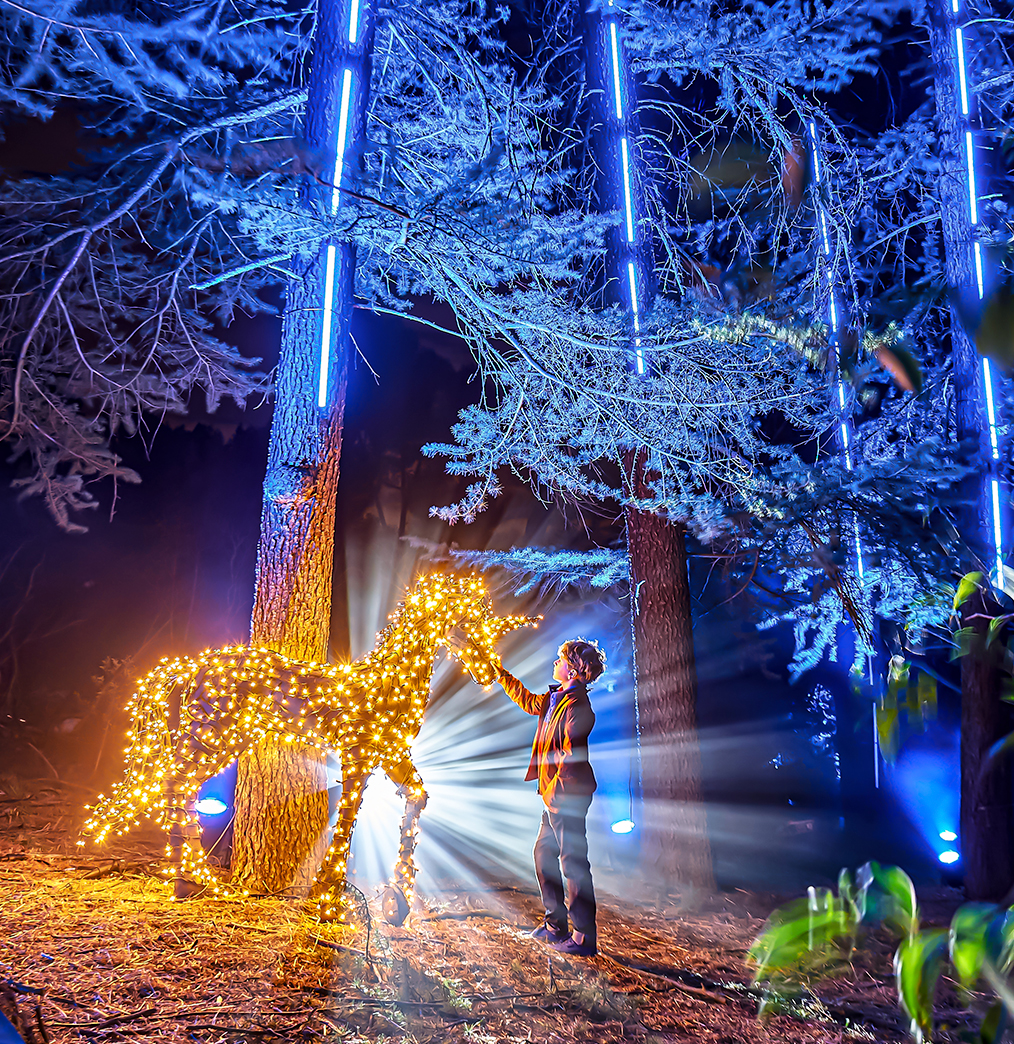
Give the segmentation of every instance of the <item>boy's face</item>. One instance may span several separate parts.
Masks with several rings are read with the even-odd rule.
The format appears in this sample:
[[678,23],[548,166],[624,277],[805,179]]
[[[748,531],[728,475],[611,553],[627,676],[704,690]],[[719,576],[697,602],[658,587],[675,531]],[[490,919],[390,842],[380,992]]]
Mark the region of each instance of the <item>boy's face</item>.
[[560,655],[555,662],[553,676],[555,680],[563,684],[571,680],[572,676],[572,669],[564,657]]

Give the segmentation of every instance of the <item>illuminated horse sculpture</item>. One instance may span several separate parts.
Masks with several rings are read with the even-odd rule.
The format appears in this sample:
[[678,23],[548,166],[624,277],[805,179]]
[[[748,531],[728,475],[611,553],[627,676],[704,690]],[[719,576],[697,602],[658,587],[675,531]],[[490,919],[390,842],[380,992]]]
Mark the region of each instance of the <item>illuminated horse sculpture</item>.
[[128,708],[133,715],[124,775],[108,797],[101,796],[82,830],[101,844],[110,834],[123,834],[144,815],[154,818],[170,837],[169,850],[177,860],[177,895],[186,895],[195,882],[224,897],[247,894],[220,880],[204,854],[194,804],[200,787],[259,739],[271,734],[340,754],[342,765],[342,793],[335,831],[307,898],[311,909],[323,920],[345,920],[341,900],[352,833],[368,778],[380,766],[407,800],[394,885],[401,893],[384,910],[389,919],[401,924],[407,914],[415,875],[414,854],[416,826],[427,797],[409,749],[422,724],[436,653],[456,628],[474,640],[451,651],[480,685],[494,681],[495,644],[505,633],[536,621],[522,616],[494,617],[481,578],[436,573],[420,577],[378,638],[375,649],[353,664],[327,665],[294,661],[272,651],[237,646],[207,651],[197,658],[164,659],[141,683]]

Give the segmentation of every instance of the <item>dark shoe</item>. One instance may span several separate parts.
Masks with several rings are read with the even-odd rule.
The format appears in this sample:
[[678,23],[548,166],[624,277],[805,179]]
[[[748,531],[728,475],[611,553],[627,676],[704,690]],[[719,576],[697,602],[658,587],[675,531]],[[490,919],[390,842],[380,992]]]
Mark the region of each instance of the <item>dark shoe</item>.
[[537,940],[550,943],[554,945],[568,940],[570,937],[566,931],[562,931],[553,926],[545,922],[530,933],[530,937]]
[[597,955],[597,948],[595,944],[586,942],[578,943],[572,936],[561,941],[552,943],[554,949],[567,955],[588,957]]

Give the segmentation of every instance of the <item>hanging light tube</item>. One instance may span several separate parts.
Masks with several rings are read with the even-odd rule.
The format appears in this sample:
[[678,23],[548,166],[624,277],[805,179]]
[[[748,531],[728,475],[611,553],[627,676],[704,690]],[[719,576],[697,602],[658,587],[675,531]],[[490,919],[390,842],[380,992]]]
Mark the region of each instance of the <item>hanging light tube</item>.
[[630,169],[627,137],[621,138],[621,155],[624,195],[627,242],[633,244],[635,237],[631,191]]
[[[970,110],[966,51],[962,25],[955,25],[956,60],[959,90],[960,113],[966,119],[965,144],[969,215],[973,237],[979,221],[978,208],[978,194],[975,169],[975,147]],[[990,480],[990,492],[993,548],[995,556],[995,587],[1004,590],[1003,541],[1000,484],[995,474]],[[986,407],[988,436],[991,459],[995,462],[1000,459],[997,421],[991,362],[983,356],[982,364],[983,393]],[[984,271],[981,242],[973,238],[973,253],[977,293],[980,303],[984,298]],[[957,16],[960,12],[960,0],[951,0],[951,14]]]
[[328,404],[328,377],[330,365],[334,287],[334,272],[336,256],[336,247],[330,243],[326,249],[324,299],[320,356],[320,367],[318,393],[318,407],[323,410]]
[[615,113],[618,121],[623,120],[623,113],[622,96],[617,28],[615,21],[611,21],[609,25],[611,50]]
[[[325,410],[328,405],[328,390],[334,308],[334,270],[337,250],[333,244],[328,244],[326,251],[318,394],[318,407]],[[336,139],[330,210],[333,216],[338,212],[348,133],[353,84],[353,74],[351,68],[344,68],[342,75],[341,97],[339,108],[339,122]],[[349,41],[355,43],[358,31],[359,0],[352,0],[352,12],[350,16]]]
[[359,0],[351,0],[348,36],[348,40],[350,44],[356,44],[359,30],[359,15],[360,5]]

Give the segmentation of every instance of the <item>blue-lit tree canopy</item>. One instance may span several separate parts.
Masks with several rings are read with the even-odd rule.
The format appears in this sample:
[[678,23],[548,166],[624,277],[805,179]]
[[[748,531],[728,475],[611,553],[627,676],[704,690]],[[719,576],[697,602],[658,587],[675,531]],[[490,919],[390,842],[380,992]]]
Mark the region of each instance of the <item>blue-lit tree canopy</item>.
[[[444,303],[474,356],[482,395],[444,443],[429,448],[471,484],[438,518],[468,522],[499,492],[501,474],[514,470],[545,498],[602,503],[674,520],[725,561],[733,589],[763,578],[765,621],[794,620],[800,671],[827,653],[844,619],[856,626],[860,656],[876,651],[878,618],[903,635],[948,630],[956,578],[977,566],[1002,590],[1010,478],[1009,418],[1011,182],[1003,163],[1014,112],[1009,19],[971,19],[961,4],[818,3],[614,3],[615,46],[630,66],[605,103],[624,121],[618,168],[599,172],[590,82],[582,67],[577,5],[518,11],[533,45],[523,56],[507,46],[506,11],[484,16],[463,1],[386,5],[369,24],[370,62],[348,6],[339,12],[363,82],[331,78],[327,135],[310,133],[307,101],[318,11],[253,0],[224,7],[198,3],[181,16],[172,4],[0,6],[4,101],[38,119],[70,106],[83,131],[78,163],[57,176],[11,178],[0,186],[4,387],[0,394],[0,436],[24,463],[19,483],[72,530],[98,479],[136,480],[115,455],[115,437],[144,430],[201,392],[212,409],[225,395],[242,402],[268,388],[266,377],[222,333],[237,314],[269,311],[276,286],[287,285],[290,316],[313,313],[301,355],[313,390],[298,406],[308,416],[337,402],[351,306],[433,322],[419,302]],[[850,94],[894,62],[886,35],[900,28],[910,36],[915,70],[933,71],[935,91],[903,112],[857,112]],[[307,490],[298,460],[270,473],[266,501],[293,503]],[[574,564],[521,551],[526,570],[563,578]],[[624,279],[617,243],[637,246],[643,283]],[[345,138],[356,102],[369,97],[358,134]],[[314,268],[308,305],[293,289]]]

